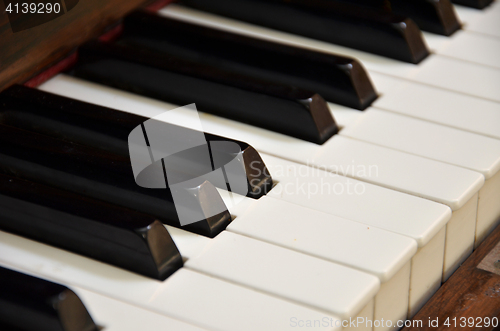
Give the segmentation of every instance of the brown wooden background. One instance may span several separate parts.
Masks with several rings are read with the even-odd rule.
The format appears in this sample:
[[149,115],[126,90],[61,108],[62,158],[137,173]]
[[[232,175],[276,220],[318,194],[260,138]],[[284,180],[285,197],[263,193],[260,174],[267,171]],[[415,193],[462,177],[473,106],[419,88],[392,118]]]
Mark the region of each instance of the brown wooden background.
[[41,25],[25,30],[13,33],[8,18],[3,1],[0,1],[0,91],[15,83],[22,83],[73,51],[79,45],[99,35],[129,12],[143,5],[151,3],[151,0],[80,0],[76,6],[65,14]]

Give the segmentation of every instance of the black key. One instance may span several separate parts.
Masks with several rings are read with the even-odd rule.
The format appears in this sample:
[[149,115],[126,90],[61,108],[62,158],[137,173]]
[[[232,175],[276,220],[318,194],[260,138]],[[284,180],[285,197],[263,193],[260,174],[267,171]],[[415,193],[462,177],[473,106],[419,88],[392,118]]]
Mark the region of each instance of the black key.
[[325,0],[213,0],[209,1],[201,0],[180,0],[181,4],[204,11],[263,26],[332,43],[349,47],[411,63],[418,63],[428,56],[429,52],[425,44],[418,27],[411,19],[401,16],[370,9],[365,7]]
[[164,226],[153,216],[63,190],[38,183],[0,174],[0,229],[83,255],[122,268],[156,279],[164,280],[183,265],[182,258],[175,244]]
[[[129,157],[128,137],[131,131],[139,125],[148,120],[148,118],[71,99],[19,85],[15,85],[0,93],[0,123],[90,146],[121,155],[125,157]],[[205,138],[208,143],[215,142],[227,142],[239,146],[242,156],[242,164],[244,168],[247,181],[247,197],[258,198],[266,194],[272,187],[272,179],[264,163],[255,149],[246,143],[205,133]],[[167,172],[174,171],[180,171],[192,177],[203,174],[204,167],[196,164],[189,156],[200,154],[195,151],[188,153],[181,153],[184,159],[174,158],[182,164],[174,164],[174,159],[167,163]],[[216,143],[210,145],[214,159],[225,165],[235,157],[233,152]]]
[[365,6],[375,9],[408,17],[417,23],[420,29],[434,33],[448,36],[460,29],[460,24],[450,0],[330,0],[328,1],[337,2],[348,3]]
[[198,63],[202,63],[233,72],[281,84],[285,84],[316,92],[329,101],[358,109],[365,109],[376,99],[377,95],[367,73],[359,62],[354,59],[285,45],[209,28],[143,12],[135,12],[124,19],[124,33],[116,43],[154,51],[180,57]]
[[31,132],[0,124],[0,172],[49,185],[153,215],[165,224],[180,227],[182,223],[173,200],[174,196],[181,197],[184,207],[195,216],[189,221],[199,220],[182,228],[212,238],[225,228],[232,218],[214,186],[206,181],[199,182],[190,188],[174,191],[167,189],[165,181],[162,189],[154,189],[141,187],[136,183],[129,158],[116,154]]
[[96,326],[84,305],[76,294],[67,287],[0,267],[0,324],[1,330],[10,331],[99,331],[98,327]]
[[126,45],[92,43],[80,48],[79,56],[80,63],[74,69],[74,75],[86,79],[150,97],[182,105],[196,103],[198,110],[250,124],[319,144],[323,143],[339,131],[325,101],[317,94],[286,85],[278,84],[206,65],[193,62],[188,59]]
[[452,2],[457,4],[470,7],[479,9],[483,9],[491,4],[494,0],[452,0]]

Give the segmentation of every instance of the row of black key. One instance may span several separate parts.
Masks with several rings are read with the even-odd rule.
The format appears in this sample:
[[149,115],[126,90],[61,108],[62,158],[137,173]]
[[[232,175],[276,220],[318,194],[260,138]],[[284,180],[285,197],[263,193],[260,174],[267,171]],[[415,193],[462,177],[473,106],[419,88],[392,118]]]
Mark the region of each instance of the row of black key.
[[[154,190],[141,187],[135,183],[128,154],[127,138],[130,131],[148,119],[143,117],[89,104],[21,86],[13,86],[0,94],[0,212],[0,229],[71,251],[156,279],[164,279],[182,266],[182,258],[163,224],[180,227],[175,204],[170,189]],[[214,186],[209,181],[203,181],[183,192],[190,208],[197,210],[203,215],[202,220],[181,228],[213,238],[228,225],[232,218]],[[234,151],[216,148],[218,142],[235,144],[242,155],[242,164],[246,169],[247,197],[259,198],[272,187],[272,179],[258,153],[247,144],[208,134],[204,136],[212,147],[212,158],[219,161],[218,167],[231,160]],[[184,172],[177,177],[187,179],[198,176],[201,169],[183,153],[173,163],[166,158],[167,172]],[[165,124],[161,129],[190,134],[192,130]]]
[[246,22],[316,39],[412,63],[418,63],[427,57],[429,53],[418,27],[410,18],[383,11],[373,10],[369,8],[335,0],[213,0],[209,1],[199,0],[181,0],[181,4],[204,11]]
[[[60,139],[88,146],[118,155],[124,158],[129,158],[129,135],[132,130],[146,121],[146,117],[94,105],[17,85],[2,92],[0,96],[0,123],[29,131],[33,131]],[[267,193],[272,188],[272,179],[261,158],[252,146],[242,142],[210,134],[204,133],[205,140],[210,143],[213,159],[223,164],[229,162],[233,156],[233,151],[220,148],[215,142],[229,142],[239,147],[246,176],[248,197],[257,198]],[[182,171],[192,178],[204,171],[188,159],[192,153],[177,154],[183,158],[183,165],[170,170],[172,171]],[[183,136],[193,136],[198,132],[162,122],[162,130],[176,130],[176,134],[169,135],[171,140],[183,140]],[[177,159],[167,159],[166,165],[172,164]],[[170,141],[169,143],[176,145],[176,141]]]

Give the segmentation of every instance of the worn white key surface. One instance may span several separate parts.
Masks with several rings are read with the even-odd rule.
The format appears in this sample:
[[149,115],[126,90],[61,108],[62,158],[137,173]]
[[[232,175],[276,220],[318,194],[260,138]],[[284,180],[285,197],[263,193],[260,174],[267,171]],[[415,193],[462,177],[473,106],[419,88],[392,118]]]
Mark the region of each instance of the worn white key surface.
[[0,231],[0,264],[69,286],[76,286],[176,319],[204,328],[214,330],[246,330],[250,331],[261,330],[295,330],[291,319],[306,320],[318,320],[328,322],[319,326],[317,330],[338,330],[334,323],[339,319],[332,315],[321,312],[244,287],[227,282],[184,268],[179,270],[163,282],[155,280],[130,272],[73,253]]
[[[199,245],[200,240],[189,240],[188,237],[201,237],[179,229],[167,227],[182,255],[189,258],[185,266],[232,282],[239,283],[324,310],[330,311],[344,319],[367,313],[360,312],[370,301],[374,301],[375,319],[391,320],[394,324],[400,319],[404,319],[407,313],[410,288],[410,261],[417,249],[416,241],[406,237],[289,203],[265,196],[257,200],[246,198],[248,203],[242,208],[235,208],[237,215],[226,231],[211,239],[204,238],[204,245]],[[362,295],[366,283],[352,270],[339,266],[337,262],[377,276],[384,283],[374,298],[372,293]],[[294,251],[302,252],[310,257],[291,253]],[[293,250],[287,251],[274,245]],[[320,257],[315,259],[310,256]]]
[[278,42],[356,58],[371,72],[378,72],[428,85],[500,102],[500,95],[498,91],[500,87],[500,69],[484,66],[474,63],[434,54],[430,56],[418,65],[411,64],[386,58],[356,50],[283,32],[241,22],[176,5],[169,5],[158,12],[162,15],[233,32]]
[[345,218],[407,236],[416,240],[419,247],[426,245],[451,218],[451,209],[444,205],[420,198],[324,171],[264,154],[260,154],[273,177],[279,184],[268,193],[269,197],[277,198],[309,208]]
[[[455,32],[452,36],[445,36],[424,32],[425,39],[432,51],[440,55],[458,59],[496,68],[500,69],[500,61],[497,60],[500,53],[500,38],[496,38],[491,36],[464,30],[460,30]],[[500,19],[500,14],[497,18]]]
[[[211,240],[197,256],[188,259],[184,267],[193,270],[267,293],[323,311],[329,312],[344,319],[356,316],[376,294],[381,286],[378,278],[372,275],[331,262],[230,232],[224,231],[215,238]],[[185,256],[180,245],[181,255]],[[175,242],[175,234],[172,235]]]
[[228,230],[327,260],[335,262],[376,275],[383,283],[392,278],[401,267],[411,259],[417,249],[416,240],[371,226],[345,219],[287,202],[283,200],[265,196],[257,200],[228,226]]
[[[377,89],[382,95],[372,104],[372,108],[387,110],[436,123],[445,125],[465,131],[469,131],[494,138],[500,139],[500,131],[497,126],[500,121],[500,103],[440,89],[372,72],[371,77]],[[348,125],[361,116],[361,112],[349,109],[351,113],[357,112],[357,117],[349,121],[344,120],[345,114],[341,119]],[[337,109],[341,106],[331,107],[337,120]],[[349,112],[343,108],[342,112]]]
[[406,152],[450,164],[455,165],[479,172],[488,179],[498,172],[500,168],[500,140],[494,139],[448,127],[378,109],[369,109],[359,118],[341,131],[341,135]]
[[72,287],[86,306],[94,321],[106,331],[135,331],[139,330],[158,331],[170,330],[183,331],[199,331],[208,330],[169,317],[116,300],[110,298],[78,287]]
[[[357,221],[370,227],[375,226],[414,238],[419,242],[419,249],[412,259],[409,300],[409,313],[417,312],[422,305],[439,287],[442,277],[445,247],[445,224],[450,221],[451,211],[449,207],[395,191],[372,185],[274,157],[261,153],[262,158],[273,175],[273,179],[279,182],[266,198],[275,197],[330,214],[337,215]],[[463,243],[456,247],[450,246],[450,257],[457,251],[462,251]],[[389,283],[393,283],[390,287],[383,285],[381,291],[387,293],[392,288],[397,288],[392,279]],[[378,293],[375,302],[377,307],[380,297],[384,297],[383,293]],[[473,240],[473,232],[470,239],[465,240],[465,245],[472,244]],[[460,238],[454,239],[452,242],[460,241]],[[396,278],[404,280],[404,275]],[[249,209],[244,209],[244,215]],[[393,313],[396,309],[390,309]]]
[[[330,312],[342,318],[355,317],[373,298],[380,287],[379,281],[372,275],[343,266],[330,258],[330,262],[307,254],[274,245],[275,241],[271,240],[272,245],[261,240],[251,239],[244,230],[242,235],[226,231],[211,239],[179,229],[166,226],[183,257],[187,259],[185,267],[235,283],[316,308],[320,310]],[[400,267],[409,260],[416,249],[416,244],[407,238],[402,237],[400,242],[395,241],[392,234],[392,242],[388,244],[392,249],[399,250],[398,257],[403,256],[400,265],[390,267]],[[249,199],[255,209],[265,210],[267,206],[259,204],[261,200]],[[231,224],[240,224],[244,216],[238,216]],[[280,224],[273,219],[268,222],[285,226],[283,216]],[[281,210],[278,204],[273,208],[274,212]],[[296,209],[305,209],[298,206],[292,205]],[[315,233],[321,229],[310,229]],[[394,258],[394,251],[388,259]]]

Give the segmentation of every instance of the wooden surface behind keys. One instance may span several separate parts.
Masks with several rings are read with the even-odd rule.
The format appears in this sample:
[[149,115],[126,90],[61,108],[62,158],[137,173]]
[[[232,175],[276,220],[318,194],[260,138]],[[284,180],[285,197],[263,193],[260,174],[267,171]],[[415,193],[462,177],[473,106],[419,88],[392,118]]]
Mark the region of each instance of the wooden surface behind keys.
[[[443,330],[500,330],[500,262],[500,225],[494,231],[462,265],[427,303],[412,320],[412,327],[405,327],[402,331]],[[417,328],[417,321],[422,321],[422,326]],[[434,321],[431,327],[429,321]]]
[[4,2],[0,2],[0,91],[16,83],[21,83],[54,64],[73,51],[76,47],[93,38],[97,37],[131,11],[141,6],[150,4],[154,0],[82,0],[66,13],[38,26],[16,32],[12,28],[13,24],[9,21]]

